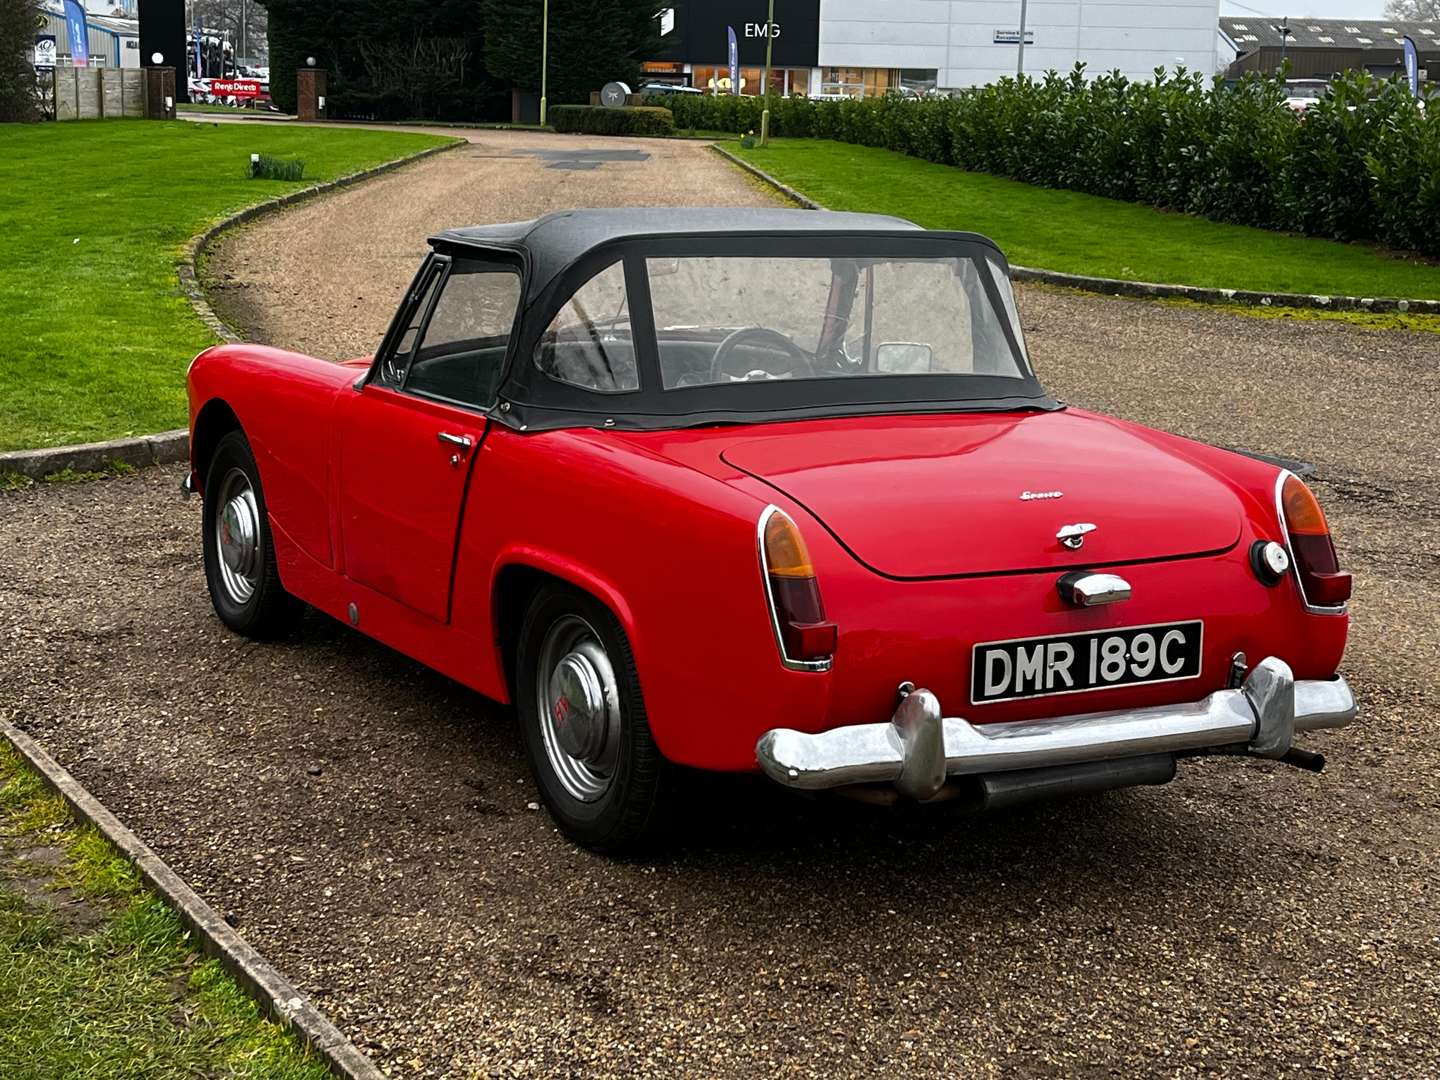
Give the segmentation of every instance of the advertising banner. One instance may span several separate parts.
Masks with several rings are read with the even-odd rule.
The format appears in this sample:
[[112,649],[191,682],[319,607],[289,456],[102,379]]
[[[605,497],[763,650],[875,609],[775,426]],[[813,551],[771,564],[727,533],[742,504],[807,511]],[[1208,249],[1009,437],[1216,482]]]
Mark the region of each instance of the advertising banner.
[[88,67],[88,32],[84,7],[79,0],[64,0],[63,6],[72,65],[76,67]]
[[1402,45],[1405,71],[1411,95],[1419,98],[1418,57],[1418,52],[1416,44],[1412,38],[1405,36]]
[[243,98],[256,98],[261,96],[262,92],[261,84],[258,80],[238,79],[225,79],[216,78],[207,80],[197,80],[208,84],[208,93],[218,97]]
[[732,94],[740,94],[740,81],[737,37],[733,26],[728,26],[728,67]]
[[52,69],[56,66],[57,42],[55,35],[39,35],[35,38],[34,53],[34,67],[38,70],[45,70]]

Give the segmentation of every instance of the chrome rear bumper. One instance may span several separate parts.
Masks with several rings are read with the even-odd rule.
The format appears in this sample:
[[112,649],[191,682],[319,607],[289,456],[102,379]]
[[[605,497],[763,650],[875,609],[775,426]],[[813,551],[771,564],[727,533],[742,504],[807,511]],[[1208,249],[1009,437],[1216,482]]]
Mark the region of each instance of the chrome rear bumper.
[[1280,758],[1290,750],[1296,732],[1345,726],[1354,719],[1358,707],[1345,679],[1296,681],[1287,663],[1271,656],[1257,664],[1240,688],[1217,691],[1194,703],[1057,717],[1042,720],[973,725],[959,717],[943,717],[937,696],[923,689],[907,693],[889,722],[854,725],[812,735],[781,727],[764,733],[755,750],[763,771],[780,784],[797,789],[816,790],[866,783],[891,782],[902,795],[921,800],[935,796],[949,777],[1068,765],[1157,754],[1192,752],[1224,747],[1263,757]]

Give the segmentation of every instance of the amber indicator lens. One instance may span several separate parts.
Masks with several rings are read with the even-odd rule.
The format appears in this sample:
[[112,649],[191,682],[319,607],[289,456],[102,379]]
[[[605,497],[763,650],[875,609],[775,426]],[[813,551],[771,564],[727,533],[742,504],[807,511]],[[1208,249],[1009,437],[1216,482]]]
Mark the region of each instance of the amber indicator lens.
[[1313,494],[1305,484],[1295,476],[1291,475],[1286,478],[1281,491],[1281,506],[1293,556],[1296,573],[1306,601],[1313,606],[1333,607],[1345,603],[1351,595],[1352,585],[1351,575],[1341,572],[1325,516]]
[[1301,535],[1329,535],[1328,524],[1322,509],[1311,491],[1298,477],[1291,475],[1284,482],[1281,499],[1287,528],[1292,536]]
[[814,578],[814,572],[806,546],[794,522],[780,510],[772,512],[766,522],[764,537],[768,572],[773,577],[796,578]]
[[765,564],[771,598],[786,658],[793,661],[817,661],[829,659],[835,651],[838,635],[836,625],[826,621],[818,583],[808,550],[796,525],[783,511],[771,510],[762,530]]

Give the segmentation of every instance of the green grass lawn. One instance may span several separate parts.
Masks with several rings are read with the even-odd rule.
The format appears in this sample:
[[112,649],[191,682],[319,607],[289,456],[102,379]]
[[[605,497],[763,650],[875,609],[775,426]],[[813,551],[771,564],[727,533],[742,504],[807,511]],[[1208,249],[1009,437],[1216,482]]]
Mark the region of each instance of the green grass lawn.
[[[258,201],[446,142],[445,138],[387,131],[289,127],[285,124],[209,125],[186,121],[106,120],[0,127],[0,450],[64,444],[173,429],[186,423],[184,372],[192,356],[215,340],[179,290],[174,263],[187,241],[213,220]],[[301,157],[307,166],[301,182],[251,180],[246,175],[251,152]]]
[[765,149],[727,148],[830,209],[894,214],[929,228],[979,231],[996,241],[1014,264],[1072,273],[1145,281],[1297,293],[1440,298],[1440,266],[1404,260],[1373,248],[1212,222],[1205,219],[1079,193],[1036,187],[1011,180],[930,163],[890,151],[821,140],[780,139]]
[[204,960],[172,911],[142,884],[136,871],[93,829],[78,827],[59,798],[48,793],[7,744],[0,747],[0,1021],[0,1076],[13,1080],[104,1077],[108,1080],[191,1080],[200,1076],[256,1080],[324,1080],[329,1074],[322,1061],[281,1028],[263,1018],[255,1005],[213,960]]

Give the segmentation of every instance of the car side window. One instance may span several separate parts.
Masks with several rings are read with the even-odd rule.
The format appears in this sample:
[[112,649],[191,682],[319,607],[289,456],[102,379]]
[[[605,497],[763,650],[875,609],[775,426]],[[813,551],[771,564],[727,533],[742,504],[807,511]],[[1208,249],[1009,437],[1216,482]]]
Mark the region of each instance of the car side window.
[[423,278],[413,287],[413,294],[416,298],[407,314],[404,326],[381,366],[378,378],[388,385],[399,387],[413,357],[414,347],[439,281],[447,262],[434,260],[426,267]]
[[515,268],[455,258],[441,284],[439,294],[410,359],[402,386],[403,391],[483,408],[493,401],[503,370],[511,332],[520,300],[521,278]]
[[640,389],[623,266],[617,260],[584,283],[559,310],[537,344],[534,360],[537,368],[552,379],[588,390],[606,393],[630,392]]

